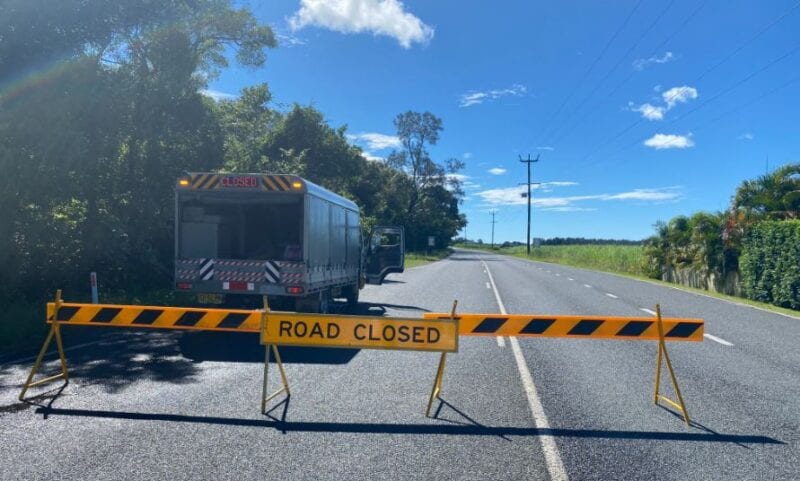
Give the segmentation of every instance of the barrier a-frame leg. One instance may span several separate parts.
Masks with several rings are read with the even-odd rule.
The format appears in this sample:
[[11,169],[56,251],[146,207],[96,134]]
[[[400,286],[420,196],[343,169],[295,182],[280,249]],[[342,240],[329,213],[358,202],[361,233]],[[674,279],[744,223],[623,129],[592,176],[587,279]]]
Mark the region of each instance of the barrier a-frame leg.
[[[660,400],[681,411],[687,426],[691,422],[680,390],[678,384],[666,347],[663,329],[660,305],[656,305],[658,336],[659,334],[654,396],[654,404],[658,405]],[[678,403],[660,393],[660,381],[661,377],[662,355],[665,360],[672,382],[673,387],[677,396]]]
[[[446,360],[446,353],[441,353],[441,355],[436,375],[429,400],[426,411],[426,417],[430,417],[430,412],[434,399],[439,398],[441,391]],[[451,312],[451,319],[454,319],[457,305],[457,300],[454,300],[453,306]]]
[[[33,367],[29,375],[22,388],[19,398],[20,401],[24,401],[25,395],[29,388],[49,383],[59,379],[64,379],[66,385],[69,381],[69,376],[58,319],[58,315],[59,309],[62,303],[61,294],[61,290],[57,290],[51,328],[36,359]],[[61,366],[61,373],[35,381],[33,381],[34,376],[38,373],[45,355],[53,338],[55,338]]]
[[[262,414],[266,414],[266,404],[280,394],[285,392],[288,399],[291,395],[287,377],[284,368],[278,349],[276,345],[266,345],[265,350],[264,371],[261,401],[261,410]],[[277,366],[278,366],[281,378],[282,386],[281,388],[267,396],[268,382],[268,372],[270,347],[275,356]],[[266,317],[269,311],[267,296],[263,296],[264,308],[262,312],[261,325],[262,334],[266,327]]]

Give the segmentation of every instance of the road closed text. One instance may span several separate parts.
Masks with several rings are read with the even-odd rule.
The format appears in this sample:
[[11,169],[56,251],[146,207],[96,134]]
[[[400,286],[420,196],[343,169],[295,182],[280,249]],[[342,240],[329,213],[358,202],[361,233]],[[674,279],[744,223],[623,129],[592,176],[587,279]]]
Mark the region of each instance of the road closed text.
[[265,329],[262,333],[262,343],[266,344],[393,349],[418,350],[449,352],[457,352],[457,322],[452,320],[432,320],[397,318],[382,318],[293,314],[268,315]]

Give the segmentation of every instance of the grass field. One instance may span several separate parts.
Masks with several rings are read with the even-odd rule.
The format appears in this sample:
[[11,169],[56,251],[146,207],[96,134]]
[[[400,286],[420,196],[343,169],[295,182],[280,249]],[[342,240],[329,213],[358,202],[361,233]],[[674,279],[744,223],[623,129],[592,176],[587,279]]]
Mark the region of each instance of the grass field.
[[[543,246],[532,248],[531,257],[527,256],[525,246],[518,246],[496,249],[497,253],[530,259],[598,270],[643,276],[644,251],[642,246],[610,245],[565,245],[563,246]],[[459,245],[461,247],[476,248],[486,250],[491,250],[489,246],[482,246],[471,244],[469,246]]]

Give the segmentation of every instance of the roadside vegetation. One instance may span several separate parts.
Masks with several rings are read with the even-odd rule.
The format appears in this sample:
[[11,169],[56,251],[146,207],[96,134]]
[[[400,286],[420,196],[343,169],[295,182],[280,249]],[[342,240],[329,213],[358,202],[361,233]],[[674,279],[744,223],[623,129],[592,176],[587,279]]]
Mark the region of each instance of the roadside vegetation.
[[407,252],[405,258],[405,268],[410,268],[428,264],[444,259],[452,253],[452,249],[438,249],[427,252]]
[[720,212],[699,212],[689,216],[677,216],[669,221],[656,223],[656,234],[645,242],[646,273],[649,277],[769,303],[786,308],[800,310],[800,164],[788,164],[755,179],[744,181],[737,189],[727,210]]
[[461,242],[457,247],[475,248],[523,258],[609,272],[630,274],[640,276],[644,275],[644,248],[640,245],[604,245],[600,244],[586,245],[577,244],[573,245],[544,245],[532,248],[530,257],[527,254],[525,245],[492,248],[486,244],[477,244],[473,243],[465,244]]
[[330,125],[323,112],[310,105],[275,105],[267,84],[252,85],[233,98],[206,92],[209,82],[232,62],[247,69],[265,67],[269,50],[279,46],[273,30],[234,0],[193,0],[108,2],[104,0],[19,1],[15,11],[0,24],[0,252],[0,346],[17,345],[30,334],[29,322],[39,322],[44,303],[60,287],[66,299],[76,300],[88,293],[88,273],[97,271],[102,297],[124,292],[129,303],[135,293],[170,290],[173,273],[174,182],[186,171],[294,173],[355,201],[361,208],[364,229],[377,224],[405,226],[407,248],[421,251],[433,235],[442,249],[465,223],[459,207],[463,193],[458,173],[464,163],[456,159],[433,159],[429,153],[444,129],[442,119],[429,112],[402,112],[393,119],[399,146],[385,159],[376,159],[355,144],[345,125]]

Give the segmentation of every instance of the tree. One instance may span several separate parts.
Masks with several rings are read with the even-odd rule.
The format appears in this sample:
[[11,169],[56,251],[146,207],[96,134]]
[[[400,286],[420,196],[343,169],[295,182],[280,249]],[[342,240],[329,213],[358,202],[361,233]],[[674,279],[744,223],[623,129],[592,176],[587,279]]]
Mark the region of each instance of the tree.
[[[436,145],[443,127],[441,119],[428,112],[423,113],[408,111],[396,116],[394,123],[403,148],[392,152],[387,159],[387,164],[393,168],[406,174],[410,181],[410,188],[404,211],[398,220],[406,225],[410,247],[421,250],[428,235],[449,239],[463,227],[465,220],[464,216],[458,213],[458,204],[463,194],[460,178],[456,175],[464,166],[464,162],[456,159],[447,160],[443,165],[436,162],[430,157],[427,146]],[[443,223],[438,221],[448,218],[453,221]]]

